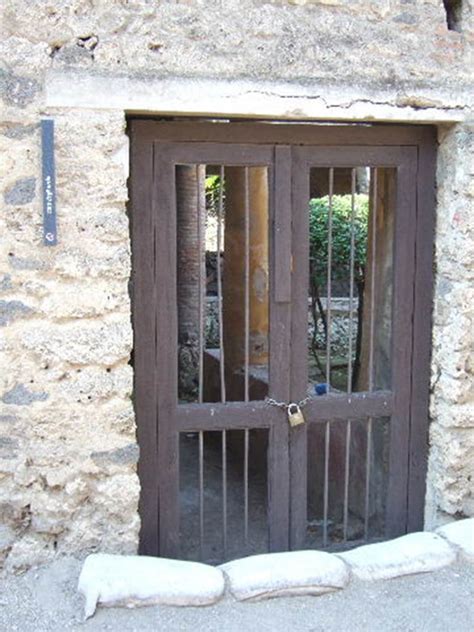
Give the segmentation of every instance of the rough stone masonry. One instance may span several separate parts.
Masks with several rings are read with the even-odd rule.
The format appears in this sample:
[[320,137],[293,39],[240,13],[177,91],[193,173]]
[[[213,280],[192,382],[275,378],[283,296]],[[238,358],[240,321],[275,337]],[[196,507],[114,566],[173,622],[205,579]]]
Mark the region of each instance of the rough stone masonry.
[[[448,24],[443,0],[164,0],[160,2],[113,0],[11,0],[2,4],[0,52],[1,142],[0,289],[1,408],[0,419],[0,555],[8,570],[20,570],[61,553],[136,552],[139,528],[137,458],[130,359],[132,340],[128,283],[130,272],[129,224],[126,211],[128,146],[125,124],[127,111],[298,119],[416,121],[439,125],[437,216],[430,450],[425,526],[432,527],[455,516],[473,516],[474,436],[474,178],[472,83],[474,22],[472,0],[463,0]],[[39,120],[44,116],[55,119],[59,242],[53,249],[42,246],[41,177]]]

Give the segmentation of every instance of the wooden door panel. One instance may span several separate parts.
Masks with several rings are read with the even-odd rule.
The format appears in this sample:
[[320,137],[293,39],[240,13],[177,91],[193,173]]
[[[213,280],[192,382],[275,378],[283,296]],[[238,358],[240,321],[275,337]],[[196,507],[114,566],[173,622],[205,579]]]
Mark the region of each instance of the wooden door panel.
[[[412,327],[414,274],[414,234],[410,227],[416,218],[416,192],[415,181],[417,153],[414,148],[376,147],[326,147],[293,148],[293,177],[294,213],[293,234],[294,264],[292,310],[292,401],[304,400],[308,392],[308,357],[306,331],[308,319],[309,202],[310,170],[319,167],[330,168],[365,166],[375,171],[385,167],[396,171],[396,187],[393,271],[391,370],[391,384],[389,390],[376,390],[372,379],[366,392],[353,393],[349,384],[347,394],[333,392],[313,399],[303,410],[307,423],[290,431],[290,469],[291,473],[290,502],[291,546],[296,549],[304,546],[307,533],[308,515],[308,490],[314,481],[308,482],[308,459],[322,458],[325,464],[322,476],[324,491],[322,528],[324,532],[323,545],[327,545],[328,501],[328,480],[331,476],[330,461],[334,440],[341,445],[339,452],[343,453],[343,444],[350,445],[345,429],[331,435],[331,423],[343,419],[350,425],[351,420],[368,419],[365,459],[370,469],[370,445],[373,440],[372,419],[391,417],[389,471],[385,531],[389,537],[405,532],[407,523],[406,502],[408,444],[410,419]],[[318,455],[310,453],[311,446],[308,440],[308,429],[317,422],[327,428]],[[339,490],[347,519],[347,492],[349,481],[345,481],[345,492],[340,484]],[[346,454],[346,477],[348,471],[350,454]],[[331,298],[328,276],[328,304]],[[371,277],[375,280],[376,272],[373,268]],[[372,211],[373,222],[377,215]],[[347,535],[347,524],[343,529]],[[366,514],[369,500],[367,495]]]
[[[140,448],[141,516],[140,553],[180,557],[180,437],[195,437],[200,455],[205,454],[208,436],[222,436],[223,456],[235,432],[248,444],[249,436],[264,437],[265,453],[268,550],[284,550],[308,545],[308,460],[317,461],[317,470],[325,480],[311,502],[321,503],[325,520],[310,527],[322,535],[309,543],[312,547],[346,541],[352,494],[366,509],[373,500],[362,483],[358,492],[351,481],[357,477],[368,480],[373,456],[370,445],[388,436],[385,534],[390,537],[422,526],[425,471],[430,336],[431,274],[434,193],[434,137],[431,128],[416,126],[317,126],[282,124],[162,122],[136,119],[131,121],[131,204],[135,403]],[[331,171],[364,168],[394,174],[392,195],[396,198],[391,309],[390,379],[381,385],[376,382],[347,393],[332,387],[330,370],[329,394],[314,397],[302,408],[307,424],[290,429],[286,411],[259,400],[178,403],[177,314],[177,195],[175,183],[176,166],[202,164],[248,169],[264,165],[268,171],[269,309],[268,396],[280,402],[301,401],[308,396],[308,291],[309,229],[308,206],[311,169]],[[344,534],[331,541],[334,526],[329,523],[335,494],[343,507]],[[347,458],[347,446],[358,445],[359,463]],[[242,462],[261,457],[259,450],[242,455]],[[233,478],[223,461],[222,481]],[[231,538],[225,510],[220,520]],[[200,484],[206,481],[206,473],[199,468]],[[195,525],[205,522],[199,509]],[[338,471],[339,483],[332,481],[333,471]],[[370,534],[366,516],[365,537]]]

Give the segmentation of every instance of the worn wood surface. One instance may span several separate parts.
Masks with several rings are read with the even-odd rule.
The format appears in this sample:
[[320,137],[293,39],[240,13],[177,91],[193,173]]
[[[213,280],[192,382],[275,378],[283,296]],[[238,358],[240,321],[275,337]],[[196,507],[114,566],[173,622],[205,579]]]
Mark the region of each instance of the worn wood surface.
[[[390,469],[386,523],[388,537],[422,526],[426,469],[430,343],[429,323],[431,308],[435,144],[432,128],[421,126],[317,126],[292,124],[163,122],[134,118],[131,122],[131,218],[132,226],[135,401],[140,449],[139,473],[141,482],[140,512],[142,521],[139,550],[144,554],[179,555],[178,487],[179,483],[179,432],[268,427],[269,546],[272,551],[301,547],[305,537],[307,502],[307,460],[318,456],[307,453],[307,425],[331,421],[391,416]],[[279,401],[304,399],[308,382],[307,367],[308,227],[309,169],[313,167],[391,167],[397,170],[397,190],[394,271],[392,387],[389,391],[324,396],[313,399],[303,410],[308,424],[290,430],[285,412],[260,401],[219,404],[177,404],[176,226],[175,164],[268,165],[271,182],[270,193],[270,395]]]

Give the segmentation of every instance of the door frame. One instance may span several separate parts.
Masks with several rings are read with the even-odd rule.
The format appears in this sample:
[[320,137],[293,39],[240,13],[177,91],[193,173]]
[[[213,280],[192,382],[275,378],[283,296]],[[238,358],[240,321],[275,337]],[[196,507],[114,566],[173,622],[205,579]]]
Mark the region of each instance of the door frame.
[[[140,458],[138,468],[141,483],[140,512],[142,524],[140,536],[140,553],[156,555],[171,552],[175,549],[175,534],[166,533],[163,522],[160,527],[156,474],[160,458],[166,457],[163,444],[159,439],[156,417],[158,404],[156,390],[169,388],[172,367],[159,375],[155,360],[155,347],[149,343],[156,337],[156,324],[150,302],[156,303],[156,282],[163,271],[154,267],[153,244],[145,238],[153,230],[151,214],[145,211],[154,205],[155,188],[145,184],[152,182],[157,165],[153,163],[153,143],[205,143],[258,145],[267,144],[275,146],[275,164],[284,163],[291,145],[338,147],[355,146],[373,147],[388,146],[410,148],[416,153],[416,188],[415,265],[413,291],[413,318],[409,416],[409,431],[406,439],[408,452],[405,532],[422,529],[427,465],[429,384],[431,345],[431,327],[426,325],[431,319],[433,274],[432,269],[435,214],[435,174],[436,140],[435,128],[430,126],[384,125],[334,125],[233,122],[158,121],[136,117],[129,121],[131,147],[130,210],[132,241],[132,313],[134,333],[134,395]],[[284,219],[287,193],[282,190],[275,200],[275,213]],[[162,244],[174,237],[162,232]],[[277,424],[268,424],[271,429]]]

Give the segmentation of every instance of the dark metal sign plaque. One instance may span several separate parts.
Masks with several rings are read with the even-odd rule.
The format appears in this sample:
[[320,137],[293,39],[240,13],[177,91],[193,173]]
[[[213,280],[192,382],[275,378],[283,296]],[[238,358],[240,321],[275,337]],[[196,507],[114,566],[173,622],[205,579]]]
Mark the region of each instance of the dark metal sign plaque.
[[57,244],[56,207],[55,168],[54,153],[54,121],[50,119],[43,119],[41,123],[42,155],[42,179],[43,201],[43,241],[46,246],[53,246]]

